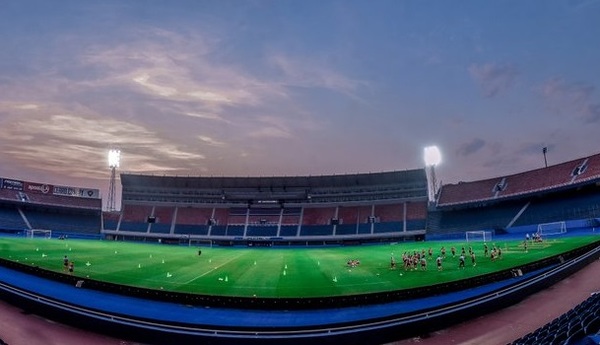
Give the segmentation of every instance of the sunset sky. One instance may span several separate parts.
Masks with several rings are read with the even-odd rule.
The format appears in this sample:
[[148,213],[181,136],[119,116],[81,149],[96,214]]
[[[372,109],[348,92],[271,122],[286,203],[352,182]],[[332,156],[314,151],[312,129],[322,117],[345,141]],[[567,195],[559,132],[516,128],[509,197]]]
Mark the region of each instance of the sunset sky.
[[141,1],[4,1],[0,10],[0,177],[101,189],[106,197],[110,173],[106,159],[109,148],[122,149],[121,172],[194,176],[279,176],[341,174],[422,168],[424,146],[439,145],[444,160],[435,170],[443,184],[482,179],[543,167],[542,147],[548,147],[548,164],[555,164],[600,152],[600,4],[597,0],[527,1],[283,0]]

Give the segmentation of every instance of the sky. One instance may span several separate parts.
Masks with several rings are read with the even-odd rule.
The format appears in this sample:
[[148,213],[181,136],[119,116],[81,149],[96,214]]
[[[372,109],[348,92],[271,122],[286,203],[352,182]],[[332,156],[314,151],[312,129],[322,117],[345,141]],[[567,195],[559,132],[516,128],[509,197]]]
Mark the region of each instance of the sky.
[[362,173],[423,168],[423,147],[438,145],[443,161],[435,168],[438,181],[444,184],[483,179],[544,167],[543,147],[547,147],[548,165],[600,153],[600,0],[463,1],[397,0],[329,0],[59,1],[3,0],[0,17],[0,176],[30,181],[100,189],[104,198],[108,195],[110,172],[107,162],[108,149],[117,148],[123,152],[118,172],[186,176],[296,176]]

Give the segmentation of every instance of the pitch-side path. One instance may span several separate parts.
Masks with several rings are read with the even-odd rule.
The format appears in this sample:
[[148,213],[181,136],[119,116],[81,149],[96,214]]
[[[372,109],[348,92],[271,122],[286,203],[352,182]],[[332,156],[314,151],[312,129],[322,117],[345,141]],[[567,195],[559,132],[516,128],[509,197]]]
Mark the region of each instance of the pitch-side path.
[[[600,260],[596,260],[585,268],[555,285],[528,298],[515,305],[452,327],[419,337],[394,342],[387,345],[408,345],[412,344],[429,345],[467,344],[480,345],[492,345],[507,344],[547,323],[588,298],[592,292],[600,291]],[[81,330],[57,323],[29,313],[0,300],[0,339],[9,345],[132,345],[138,343],[125,341],[94,333]]]

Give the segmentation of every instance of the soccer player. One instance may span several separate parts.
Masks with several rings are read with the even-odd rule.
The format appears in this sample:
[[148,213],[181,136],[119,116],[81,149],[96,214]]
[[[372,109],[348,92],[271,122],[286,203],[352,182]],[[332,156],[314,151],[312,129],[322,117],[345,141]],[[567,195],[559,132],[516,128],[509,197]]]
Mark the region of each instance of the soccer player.
[[421,270],[426,271],[427,269],[427,262],[426,258],[422,257],[424,258],[421,258],[421,263],[420,261],[421,266]]
[[395,269],[396,267],[396,262],[394,256],[391,256],[390,267],[390,269]]
[[442,271],[443,269],[442,263],[442,259],[441,255],[437,257],[436,262],[438,271]]
[[70,275],[73,275],[74,269],[74,263],[72,260],[69,264],[68,269]]
[[456,249],[453,245],[451,248],[451,250],[452,256],[455,257],[456,253]]
[[484,244],[484,256],[486,256],[487,257],[489,252],[489,248],[487,244],[485,242]]
[[459,258],[459,268],[460,268],[464,269],[465,267],[465,256],[463,255],[462,254]]
[[471,256],[472,266],[475,267],[476,265],[476,259],[474,251],[473,253],[472,251]]
[[68,271],[69,265],[69,260],[66,254],[63,259],[63,271]]

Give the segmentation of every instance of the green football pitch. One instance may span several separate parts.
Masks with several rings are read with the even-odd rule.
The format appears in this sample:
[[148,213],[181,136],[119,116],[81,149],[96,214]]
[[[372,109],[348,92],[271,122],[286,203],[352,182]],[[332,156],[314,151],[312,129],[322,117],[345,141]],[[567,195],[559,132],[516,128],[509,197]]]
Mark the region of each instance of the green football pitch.
[[[74,264],[74,275],[104,281],[133,286],[182,292],[225,296],[256,297],[311,297],[340,296],[405,289],[463,279],[522,265],[598,241],[598,236],[579,236],[548,239],[541,243],[529,244],[526,251],[522,241],[494,241],[488,244],[490,251],[494,245],[502,249],[502,257],[494,261],[484,255],[484,246],[482,242],[404,242],[387,244],[340,247],[268,248],[195,247],[94,240],[81,240],[35,239],[4,237],[0,239],[0,257],[7,259],[67,274],[62,266],[65,254]],[[427,259],[427,271],[420,268],[405,270],[402,266],[402,254],[424,251]],[[440,254],[442,246],[446,248],[446,256],[443,260],[443,270],[437,270],[436,259]],[[466,267],[459,269],[459,254],[464,246],[467,252]],[[476,266],[472,265],[468,252],[471,245],[476,256]],[[359,264],[354,267],[348,265],[348,260],[359,260]],[[396,269],[391,268],[392,255],[397,263]],[[450,248],[455,247],[458,253],[453,258]],[[434,255],[429,256],[429,247]]]

